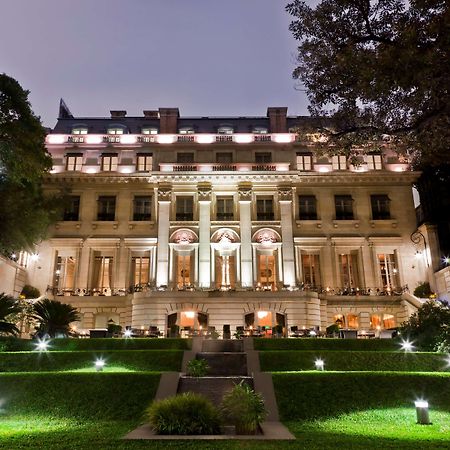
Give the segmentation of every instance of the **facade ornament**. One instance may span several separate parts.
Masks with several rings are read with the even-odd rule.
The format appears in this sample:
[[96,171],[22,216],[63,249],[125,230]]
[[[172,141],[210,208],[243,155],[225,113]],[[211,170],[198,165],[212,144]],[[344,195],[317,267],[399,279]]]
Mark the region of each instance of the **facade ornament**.
[[246,182],[244,183],[239,183],[238,187],[238,191],[239,201],[251,201],[252,195],[252,187],[251,183]]
[[200,182],[202,183],[198,183],[198,197],[199,201],[211,201],[211,197],[212,189],[211,183],[207,182]]
[[172,242],[177,244],[186,245],[191,244],[197,241],[197,237],[194,232],[188,229],[181,229],[174,232],[171,239]]
[[279,186],[278,189],[278,197],[279,201],[292,201],[292,187],[288,186]]
[[160,183],[158,187],[158,201],[169,201],[171,200],[172,192],[172,186],[169,184],[164,184]]
[[275,233],[273,231],[269,230],[262,230],[257,233],[255,237],[255,241],[263,245],[269,245],[277,242],[277,237]]

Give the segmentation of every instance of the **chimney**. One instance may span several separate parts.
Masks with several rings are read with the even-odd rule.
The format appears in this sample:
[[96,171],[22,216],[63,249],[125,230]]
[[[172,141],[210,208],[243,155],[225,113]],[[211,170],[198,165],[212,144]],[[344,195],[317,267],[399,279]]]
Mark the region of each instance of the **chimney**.
[[179,108],[159,108],[160,124],[160,134],[178,134],[178,128]]
[[269,125],[270,133],[287,133],[287,107],[268,107],[267,111],[267,115],[269,119]]
[[123,110],[110,110],[111,118],[121,118],[126,117],[127,111]]
[[144,117],[148,118],[157,119],[159,118],[159,112],[156,110],[145,110],[143,111]]

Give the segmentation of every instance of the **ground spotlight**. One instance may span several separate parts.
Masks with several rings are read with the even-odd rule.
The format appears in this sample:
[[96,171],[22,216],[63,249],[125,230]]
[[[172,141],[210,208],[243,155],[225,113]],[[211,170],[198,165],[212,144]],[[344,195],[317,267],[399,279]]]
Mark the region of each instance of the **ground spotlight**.
[[415,401],[416,412],[417,418],[417,424],[426,425],[432,424],[431,423],[429,419],[429,415],[428,402],[423,400],[417,400],[419,401]]
[[130,329],[126,329],[124,332],[124,337],[126,338],[130,338],[132,335],[132,330]]
[[407,341],[403,340],[401,344],[401,349],[405,351],[405,352],[409,352],[413,350],[413,346],[414,347],[412,342],[405,340]]
[[324,361],[321,359],[316,359],[315,362],[315,366],[317,370],[324,371]]
[[36,344],[36,350],[41,352],[46,351],[48,350],[49,342],[45,340],[38,340],[38,342]]
[[105,365],[105,361],[101,359],[97,359],[95,362],[95,367],[97,372],[102,372]]

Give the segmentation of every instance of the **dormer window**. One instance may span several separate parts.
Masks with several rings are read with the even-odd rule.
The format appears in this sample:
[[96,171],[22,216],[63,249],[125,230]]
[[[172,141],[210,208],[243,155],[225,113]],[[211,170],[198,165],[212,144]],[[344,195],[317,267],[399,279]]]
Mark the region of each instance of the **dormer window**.
[[179,134],[185,135],[194,134],[195,132],[194,128],[192,127],[184,127],[179,129]]
[[115,125],[113,126],[112,126],[107,129],[107,133],[111,135],[121,135],[125,133],[125,127],[121,125]]
[[266,134],[268,133],[268,129],[264,127],[254,127],[253,129],[253,133],[256,134]]
[[230,135],[233,134],[234,130],[234,129],[232,126],[228,125],[223,125],[218,128],[218,134],[226,135]]
[[88,128],[84,126],[76,126],[72,128],[71,134],[76,135],[84,135],[88,134]]
[[154,135],[158,134],[158,129],[155,127],[145,127],[140,131],[145,135]]

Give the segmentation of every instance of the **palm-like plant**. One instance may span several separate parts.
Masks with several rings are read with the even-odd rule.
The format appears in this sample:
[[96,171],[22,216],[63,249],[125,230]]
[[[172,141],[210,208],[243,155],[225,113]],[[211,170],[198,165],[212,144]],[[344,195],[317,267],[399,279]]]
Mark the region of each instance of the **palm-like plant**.
[[37,328],[40,333],[47,334],[51,337],[54,337],[58,334],[69,335],[69,329],[70,323],[80,320],[80,316],[76,309],[71,304],[65,304],[54,300],[44,299],[34,304],[32,318],[38,322],[38,326]]
[[17,302],[14,298],[3,293],[0,293],[0,334],[10,334],[15,335],[19,333],[19,330],[14,323],[10,322],[12,316],[20,312],[20,307]]

